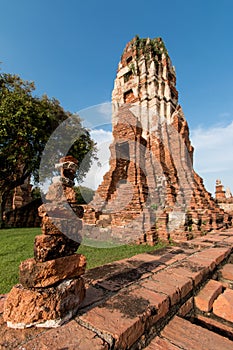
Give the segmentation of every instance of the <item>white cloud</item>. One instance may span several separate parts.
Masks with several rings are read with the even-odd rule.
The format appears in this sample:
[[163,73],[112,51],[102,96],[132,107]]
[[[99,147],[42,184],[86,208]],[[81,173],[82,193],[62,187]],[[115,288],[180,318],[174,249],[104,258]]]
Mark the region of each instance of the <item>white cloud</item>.
[[112,117],[112,103],[110,102],[104,102],[99,105],[98,111],[99,111],[102,116],[103,114],[104,119],[108,122],[111,123]]
[[109,169],[109,165],[110,153],[109,147],[112,141],[112,132],[110,131],[106,131],[102,129],[97,129],[99,130],[92,130],[91,133],[91,137],[96,141],[97,145],[98,153],[97,152],[98,160],[94,161],[91,168],[86,176],[82,185],[93,189],[96,190],[102,181],[105,174]]
[[230,187],[233,191],[233,121],[228,126],[215,126],[205,129],[200,127],[191,131],[191,138],[194,149],[194,168],[203,179],[207,189],[214,194],[215,188],[215,183],[216,179],[221,179],[225,188]]
[[109,124],[111,125],[112,115],[112,106],[111,102],[105,102],[100,104],[92,106],[89,107],[79,111],[77,113],[83,121],[83,125],[91,129],[100,128],[105,126]]

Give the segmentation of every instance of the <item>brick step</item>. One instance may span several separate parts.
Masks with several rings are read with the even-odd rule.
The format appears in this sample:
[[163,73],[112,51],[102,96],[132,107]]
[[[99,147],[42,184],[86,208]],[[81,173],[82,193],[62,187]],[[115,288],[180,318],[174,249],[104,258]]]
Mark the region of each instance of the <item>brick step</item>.
[[210,280],[205,286],[198,294],[194,299],[196,308],[203,312],[210,312],[213,306],[214,302],[217,298],[222,292],[223,288],[222,284],[219,282],[214,280]]
[[179,349],[188,350],[233,350],[233,342],[227,338],[226,338],[207,329],[199,326],[177,316],[175,316],[168,324],[161,333],[161,337],[175,346]]
[[197,314],[192,321],[194,323],[200,326],[208,329],[225,337],[233,341],[233,327],[211,317],[208,317],[203,315],[199,315]]
[[[232,314],[233,296],[233,290],[227,288],[218,295],[219,282],[214,280],[210,281],[211,292],[208,297],[211,315],[208,325],[214,320],[223,324],[222,331],[216,322],[211,330],[186,320],[180,317],[194,317],[195,323],[207,321],[200,318],[207,316],[195,314],[194,298],[201,293],[200,289],[207,280],[213,276],[217,276],[216,269],[223,270],[222,266],[227,260],[232,261],[231,255],[233,247],[233,230],[215,234],[216,242],[222,237],[222,246],[217,246],[213,243],[209,246],[200,247],[200,240],[194,240],[192,246],[182,247],[169,247],[149,253],[144,253],[90,270],[84,275],[87,292],[86,298],[75,319],[57,329],[35,329],[17,330],[7,329],[2,317],[4,299],[0,298],[0,348],[6,349],[17,348],[24,348],[25,350],[56,349],[57,344],[62,348],[85,350],[89,349],[108,350],[144,349],[151,350],[157,349],[162,350],[223,350],[233,349],[233,342],[224,336],[228,330],[224,325],[230,326],[224,315],[225,310]],[[214,311],[222,305],[220,318],[212,314],[212,302]],[[219,335],[213,331],[219,327]],[[148,344],[153,336],[156,337]]]

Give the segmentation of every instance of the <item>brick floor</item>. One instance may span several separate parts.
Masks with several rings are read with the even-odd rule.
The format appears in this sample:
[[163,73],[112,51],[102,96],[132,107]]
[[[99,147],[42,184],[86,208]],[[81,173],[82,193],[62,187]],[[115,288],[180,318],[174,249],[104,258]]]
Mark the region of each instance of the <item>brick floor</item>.
[[202,289],[194,299],[195,303],[195,306],[200,310],[204,312],[209,312],[212,308],[214,302],[217,297],[222,293],[222,288],[223,290],[222,284],[219,282],[214,280],[210,280],[210,282],[209,280],[203,289]]
[[180,297],[183,298],[191,291],[193,286],[192,283],[191,279],[185,276],[174,274],[174,270],[172,269],[167,269],[160,272],[159,272],[152,277],[155,280],[162,283],[168,283],[176,287],[178,287],[180,293]]
[[43,333],[43,329],[34,328],[30,329],[19,329],[17,330],[8,328],[3,320],[3,316],[1,313],[0,318],[0,349],[3,350],[20,349],[20,345],[25,343],[31,339],[37,336],[39,335],[37,334]]
[[108,350],[108,344],[100,338],[93,332],[80,326],[74,321],[72,321],[67,324],[57,329],[50,330],[44,334],[39,335],[39,336],[23,345],[23,349],[28,350],[49,350],[54,349],[85,350]]
[[143,281],[140,285],[145,288],[156,292],[162,293],[168,296],[170,301],[170,305],[172,306],[180,301],[180,294],[179,289],[176,285],[169,283],[169,279],[167,282],[152,280],[145,280],[147,281]]
[[[233,349],[233,342],[227,338],[218,334],[220,333],[233,338],[233,290],[228,288],[224,290],[221,285],[231,285],[223,283],[230,277],[233,259],[230,255],[233,248],[233,229],[227,231],[214,234],[210,237],[202,237],[183,243],[179,246],[169,247],[156,251],[139,255],[90,270],[84,276],[87,289],[87,295],[76,318],[60,328],[54,329],[34,329],[16,330],[7,328],[2,316],[4,300],[4,296],[0,296],[0,349],[39,350],[71,350],[75,349],[88,350],[123,350],[130,349],[187,350],[224,350]],[[200,325],[194,324],[180,317],[189,317]],[[155,337],[148,345],[148,342],[154,335]],[[216,281],[217,277],[221,277],[220,281]],[[220,271],[215,272],[218,266]]]
[[148,306],[148,302],[139,298],[131,298],[127,295],[117,295],[114,299],[114,297],[108,300],[108,302],[100,306],[95,307],[81,316],[77,318],[77,321],[88,328],[95,329],[96,333],[101,334],[104,338],[111,346],[115,343],[116,348],[120,348],[125,349],[133,344],[144,332],[144,324],[141,320],[140,317]]

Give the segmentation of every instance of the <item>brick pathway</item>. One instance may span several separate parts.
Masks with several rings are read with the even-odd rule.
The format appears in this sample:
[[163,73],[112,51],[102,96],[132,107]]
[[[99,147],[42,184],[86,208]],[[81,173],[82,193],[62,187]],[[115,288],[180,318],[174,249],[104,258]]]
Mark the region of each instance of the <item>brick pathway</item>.
[[151,253],[139,255],[97,268],[88,271],[85,276],[87,288],[87,295],[76,318],[59,328],[53,329],[34,328],[23,330],[8,329],[3,321],[2,315],[4,302],[4,296],[0,296],[0,349],[42,350],[49,349],[111,350],[120,349],[175,350],[179,349],[194,350],[224,350],[233,349],[233,230],[229,230],[212,234]]

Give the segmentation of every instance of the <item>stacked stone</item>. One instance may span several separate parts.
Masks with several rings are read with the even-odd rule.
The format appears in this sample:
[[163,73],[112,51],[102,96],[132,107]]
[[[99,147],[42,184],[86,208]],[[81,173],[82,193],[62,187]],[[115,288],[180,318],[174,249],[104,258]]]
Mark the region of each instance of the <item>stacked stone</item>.
[[74,213],[70,205],[75,204],[75,193],[73,187],[75,173],[77,169],[77,160],[70,156],[61,158],[58,168],[61,170],[61,176],[54,178],[46,197],[48,203],[42,205],[39,209],[39,214],[42,218],[42,235],[36,236],[34,246],[34,258],[27,259],[20,264],[19,272],[20,278],[20,284],[14,286],[8,295],[4,310],[4,319],[7,323],[8,327],[15,328],[24,328],[32,326],[43,327],[56,327],[62,324],[71,318],[76,313],[79,306],[85,296],[85,291],[84,282],[81,276],[85,273],[86,260],[83,255],[75,253],[79,246],[81,241],[81,237],[79,233],[82,227],[82,221]]

